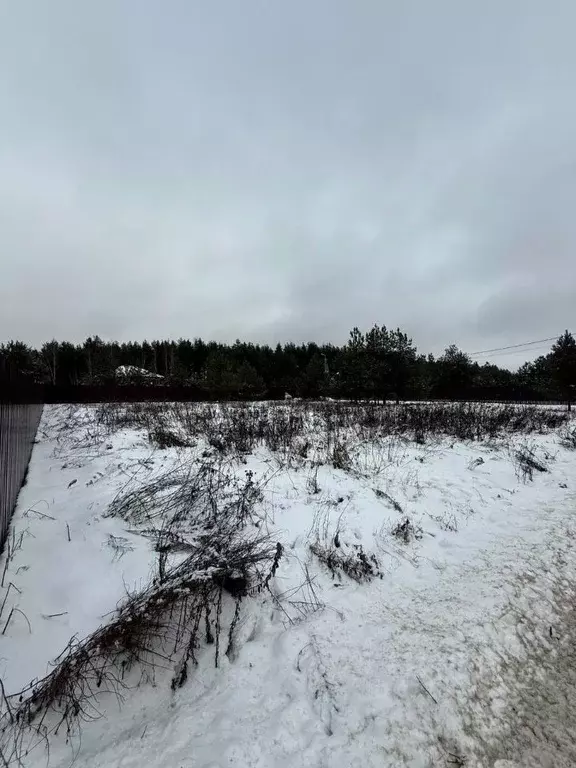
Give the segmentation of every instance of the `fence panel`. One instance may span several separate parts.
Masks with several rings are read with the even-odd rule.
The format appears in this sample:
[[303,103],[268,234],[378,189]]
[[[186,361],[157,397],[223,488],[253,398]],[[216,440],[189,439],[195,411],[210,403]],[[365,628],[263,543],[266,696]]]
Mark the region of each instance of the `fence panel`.
[[15,388],[14,383],[0,380],[0,552],[3,549],[19,492],[26,474],[43,407],[39,390],[33,387],[23,387]]

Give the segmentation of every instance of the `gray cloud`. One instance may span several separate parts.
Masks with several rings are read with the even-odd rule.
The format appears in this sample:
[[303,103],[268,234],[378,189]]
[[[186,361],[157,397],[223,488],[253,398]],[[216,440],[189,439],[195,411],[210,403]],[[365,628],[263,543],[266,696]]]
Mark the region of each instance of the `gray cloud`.
[[52,336],[79,340],[92,333],[118,338],[201,335],[230,341],[239,336],[259,341],[344,340],[352,325],[369,326],[376,322],[406,328],[424,351],[439,352],[452,341],[471,351],[552,335],[574,325],[573,298],[576,288],[575,234],[572,209],[576,191],[576,106],[572,97],[575,56],[571,39],[576,10],[570,1],[465,4],[455,1],[390,3],[329,0],[264,3],[107,0],[97,3],[27,1],[0,7],[0,335],[37,343]]

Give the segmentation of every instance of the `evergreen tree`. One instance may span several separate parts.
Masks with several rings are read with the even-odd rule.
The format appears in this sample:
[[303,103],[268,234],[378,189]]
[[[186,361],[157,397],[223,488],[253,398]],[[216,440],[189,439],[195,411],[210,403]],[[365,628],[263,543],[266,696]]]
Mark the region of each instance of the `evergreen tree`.
[[159,384],[197,384],[215,397],[279,396],[285,392],[311,397],[333,394],[344,397],[385,399],[395,393],[398,398],[419,397],[509,399],[573,399],[576,380],[576,342],[568,331],[561,335],[549,354],[524,365],[515,373],[490,363],[479,365],[452,344],[439,359],[419,354],[411,339],[401,329],[389,330],[384,326],[375,325],[365,333],[354,327],[343,346],[287,343],[272,347],[237,341],[231,345],[204,341],[200,338],[117,343],[94,336],[79,345],[53,340],[45,343],[38,352],[21,342],[13,341],[0,345],[0,371],[17,373],[55,385],[97,384],[114,381],[117,366],[129,366],[160,374]]
[[343,352],[342,359],[341,373],[339,385],[339,394],[357,398],[365,397],[367,393],[369,377],[365,340],[364,336],[356,326],[351,332],[347,345]]
[[53,340],[44,344],[41,349],[40,355],[43,368],[50,383],[55,385],[57,383],[59,370],[60,345],[54,338]]
[[569,410],[571,410],[571,405],[576,387],[576,342],[572,334],[567,329],[553,345],[549,359],[551,367],[552,376],[555,382],[561,397],[567,401]]
[[450,345],[439,359],[436,366],[436,380],[432,391],[436,397],[448,399],[463,399],[469,395],[473,379],[473,372],[470,358],[455,345]]
[[23,376],[32,379],[41,377],[41,366],[38,353],[23,342],[13,340],[5,344],[0,345],[0,371],[3,377],[14,378]]
[[237,391],[240,396],[245,397],[255,397],[262,396],[265,392],[265,385],[263,379],[249,362],[244,361],[238,366],[236,375],[237,383]]
[[311,397],[315,398],[320,396],[326,391],[327,385],[327,380],[324,356],[319,352],[315,352],[310,359],[306,367],[303,378],[303,394],[307,397]]

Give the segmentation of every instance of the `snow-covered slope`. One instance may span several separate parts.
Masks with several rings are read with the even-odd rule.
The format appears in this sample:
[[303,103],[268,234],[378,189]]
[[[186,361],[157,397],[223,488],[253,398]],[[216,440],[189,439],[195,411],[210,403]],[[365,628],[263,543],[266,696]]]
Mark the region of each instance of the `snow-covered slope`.
[[115,373],[117,378],[127,378],[144,379],[148,378],[157,379],[163,379],[164,377],[158,374],[139,367],[128,365],[123,365],[116,368]]
[[[179,447],[158,449],[154,431],[128,426],[102,429],[92,408],[45,410],[26,485],[21,493],[8,552],[3,554],[0,671],[6,695],[14,694],[45,674],[73,637],[81,642],[105,622],[125,595],[144,588],[157,574],[158,554],[143,519],[118,515],[122,500],[170,472],[213,463],[232,482],[254,484],[258,522],[284,553],[267,587],[243,598],[233,653],[221,654],[217,669],[212,648],[202,645],[196,666],[183,686],[172,691],[173,669],[159,665],[156,676],[123,693],[124,702],[102,692],[97,701],[98,720],[81,724],[81,734],[59,734],[49,739],[49,765],[99,767],[200,768],[302,766],[330,767],[576,765],[572,734],[576,704],[571,645],[576,638],[573,625],[576,452],[564,445],[558,429],[528,436],[522,433],[473,442],[444,437],[415,441],[399,435],[331,446],[332,462],[320,461],[312,432],[309,445],[292,452],[258,446],[248,453],[224,456],[199,433]],[[46,744],[41,742],[28,756],[18,752],[24,766],[46,765]]]

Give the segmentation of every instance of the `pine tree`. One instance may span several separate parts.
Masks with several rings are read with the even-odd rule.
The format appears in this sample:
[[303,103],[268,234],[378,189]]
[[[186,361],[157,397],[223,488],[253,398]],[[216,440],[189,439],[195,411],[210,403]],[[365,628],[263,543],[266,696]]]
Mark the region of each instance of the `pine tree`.
[[473,380],[473,372],[470,357],[453,344],[446,348],[444,353],[438,360],[436,366],[437,376],[434,389],[435,396],[450,399],[461,399],[468,396]]
[[550,362],[552,375],[557,386],[560,394],[568,403],[568,409],[571,410],[571,404],[576,388],[576,342],[572,334],[567,329],[553,345],[549,358]]
[[46,370],[50,383],[54,385],[56,384],[59,372],[59,353],[60,345],[54,338],[53,340],[44,344],[41,349],[41,357],[43,368]]

